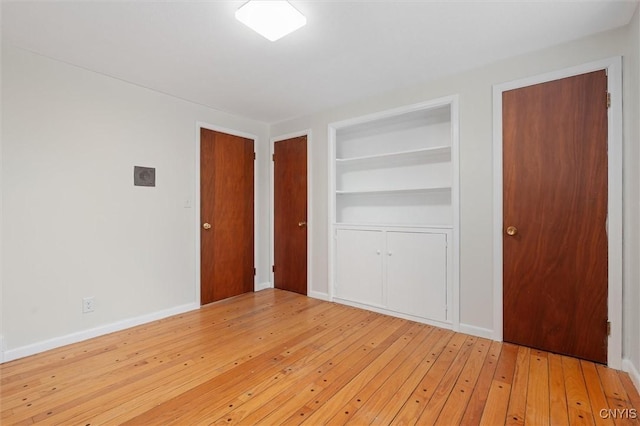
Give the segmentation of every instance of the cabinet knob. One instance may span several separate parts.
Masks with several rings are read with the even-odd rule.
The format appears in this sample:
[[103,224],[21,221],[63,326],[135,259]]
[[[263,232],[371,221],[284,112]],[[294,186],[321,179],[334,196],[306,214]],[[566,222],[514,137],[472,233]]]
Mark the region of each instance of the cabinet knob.
[[211,229],[212,226],[210,225],[212,224],[206,223],[203,224],[203,229],[207,230]]
[[381,251],[380,250],[376,250],[376,254],[379,255],[381,254]]
[[302,222],[298,222],[298,227],[302,227],[301,228],[306,226],[307,225],[306,221],[300,221]]
[[518,233],[518,229],[514,226],[509,226],[508,228],[507,226],[506,233],[510,236],[514,236]]
[[388,253],[388,256],[392,256],[392,252],[390,250]]

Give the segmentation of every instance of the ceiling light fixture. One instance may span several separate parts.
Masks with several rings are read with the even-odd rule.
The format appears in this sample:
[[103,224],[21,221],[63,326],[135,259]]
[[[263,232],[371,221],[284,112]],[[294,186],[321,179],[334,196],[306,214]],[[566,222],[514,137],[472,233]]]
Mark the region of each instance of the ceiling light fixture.
[[265,0],[250,0],[235,12],[236,19],[266,38],[271,41],[275,41],[288,34],[300,28],[306,24],[306,18],[286,0],[279,0],[275,1]]

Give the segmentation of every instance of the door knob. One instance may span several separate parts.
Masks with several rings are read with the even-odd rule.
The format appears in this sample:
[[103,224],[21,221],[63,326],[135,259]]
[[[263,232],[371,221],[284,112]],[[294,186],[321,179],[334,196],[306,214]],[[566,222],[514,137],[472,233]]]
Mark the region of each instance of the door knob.
[[510,236],[514,236],[518,233],[518,229],[514,226],[509,226],[508,228],[507,226],[506,233]]
[[298,223],[298,227],[302,227],[306,226],[307,222],[306,224],[306,221],[302,221]]
[[212,226],[210,225],[212,224],[206,223],[203,224],[203,229],[207,230],[211,229]]

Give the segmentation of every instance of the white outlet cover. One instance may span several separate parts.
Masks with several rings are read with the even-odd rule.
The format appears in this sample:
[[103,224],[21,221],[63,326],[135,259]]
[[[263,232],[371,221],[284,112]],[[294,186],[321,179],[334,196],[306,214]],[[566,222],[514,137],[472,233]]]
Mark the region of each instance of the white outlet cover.
[[82,299],[82,311],[83,313],[87,313],[94,312],[95,308],[95,304],[94,297],[87,297]]

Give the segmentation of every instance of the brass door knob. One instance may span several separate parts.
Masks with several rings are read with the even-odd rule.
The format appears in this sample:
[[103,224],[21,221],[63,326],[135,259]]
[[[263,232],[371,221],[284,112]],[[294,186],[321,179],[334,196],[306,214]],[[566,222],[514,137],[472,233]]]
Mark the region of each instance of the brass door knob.
[[303,227],[307,225],[306,221],[302,221],[298,223],[298,227]]
[[207,230],[211,229],[212,226],[210,225],[212,224],[206,223],[203,224],[203,229]]
[[514,226],[509,226],[508,228],[507,226],[506,233],[510,236],[514,236],[518,233],[518,229]]

